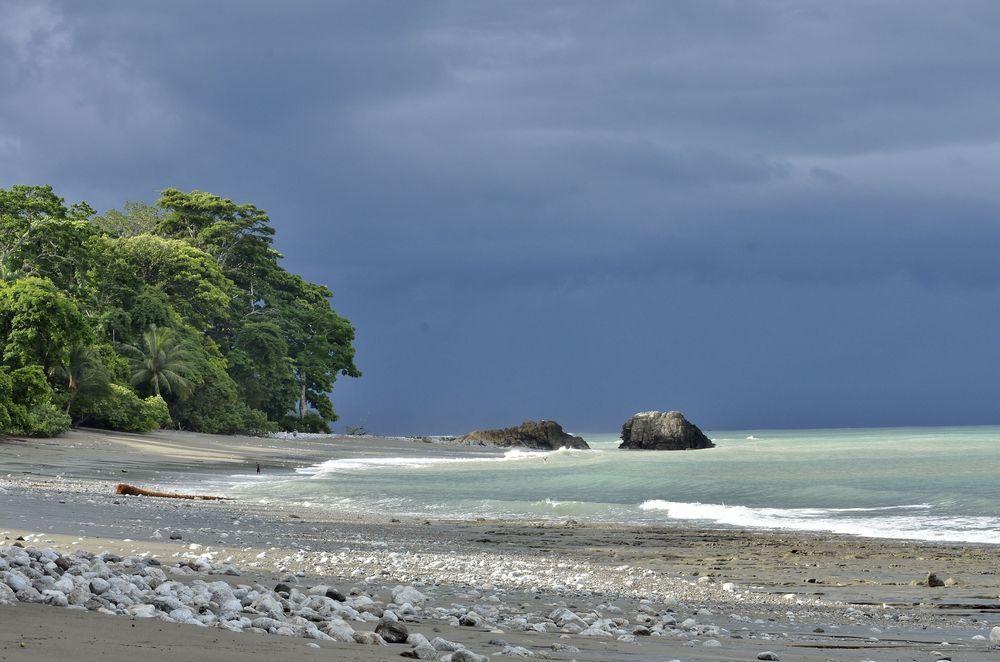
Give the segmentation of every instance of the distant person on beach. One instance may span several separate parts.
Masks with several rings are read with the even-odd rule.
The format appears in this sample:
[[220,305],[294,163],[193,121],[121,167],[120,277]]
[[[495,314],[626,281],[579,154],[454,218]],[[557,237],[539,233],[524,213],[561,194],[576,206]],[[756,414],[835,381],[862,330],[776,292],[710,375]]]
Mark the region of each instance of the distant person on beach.
[[261,473],[261,469],[259,461],[256,465],[256,473],[259,474]]

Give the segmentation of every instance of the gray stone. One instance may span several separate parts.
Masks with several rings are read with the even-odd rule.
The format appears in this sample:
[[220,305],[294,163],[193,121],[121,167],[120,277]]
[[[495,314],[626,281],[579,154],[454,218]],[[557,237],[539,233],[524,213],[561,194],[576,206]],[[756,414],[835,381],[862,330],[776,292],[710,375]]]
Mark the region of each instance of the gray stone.
[[420,592],[411,586],[397,586],[392,589],[393,600],[398,606],[408,602],[412,605],[422,604],[428,599]]
[[507,645],[500,650],[499,655],[524,658],[535,657],[535,654],[530,650],[524,647]]
[[381,636],[387,643],[394,644],[406,642],[409,636],[408,629],[402,623],[388,619],[382,617],[375,629],[375,633]]
[[463,648],[463,645],[458,643],[447,640],[440,637],[436,637],[430,641],[430,645],[436,650],[442,652],[447,652],[456,651]]
[[450,662],[489,662],[489,658],[487,656],[479,655],[467,649],[461,649],[454,652],[450,655]]
[[554,651],[560,652],[571,653],[579,653],[580,649],[574,646],[561,643],[557,642],[552,644],[550,648]]
[[596,625],[592,625],[579,632],[580,635],[585,636],[608,637],[612,637],[615,635],[608,630]]
[[652,450],[682,450],[711,448],[716,445],[696,426],[688,421],[681,412],[674,411],[666,412],[653,411],[637,413],[628,419],[623,426],[621,435],[622,441],[618,448],[625,449]]
[[384,615],[384,611],[382,607],[376,604],[367,604],[359,608],[359,612],[370,614],[379,619],[381,619]]
[[15,593],[26,590],[32,586],[31,581],[24,575],[17,571],[9,571],[6,576],[5,580],[5,584],[12,589]]
[[353,637],[355,642],[360,644],[375,645],[385,645],[387,642],[378,634],[374,632],[360,631],[356,631]]
[[405,651],[401,654],[402,656],[415,659],[428,660],[436,659],[437,655],[437,651],[428,643],[420,643],[412,648],[411,650]]
[[574,625],[582,629],[587,627],[587,623],[575,613],[571,610],[565,607],[558,607],[549,614],[548,618],[554,622],[557,627],[565,627]]
[[64,607],[68,606],[69,602],[67,597],[63,592],[56,590],[45,590],[42,594],[44,604],[55,606]]
[[429,644],[428,640],[423,634],[419,633],[411,633],[407,638],[406,643],[414,647],[415,647],[421,644]]
[[338,624],[328,623],[320,627],[321,631],[333,638],[334,640],[344,642],[354,642],[354,630],[349,626],[345,624]]
[[459,619],[459,624],[463,626],[472,627],[482,627],[484,624],[484,618],[474,611],[469,611],[461,616]]
[[763,651],[757,655],[757,660],[770,661],[776,662],[780,660],[779,656],[775,653],[770,651]]
[[280,602],[271,595],[264,595],[252,603],[251,607],[260,613],[275,619],[280,620],[284,618],[284,610]]
[[128,608],[128,613],[137,618],[151,618],[155,616],[157,611],[155,606],[151,604],[137,604]]
[[19,602],[40,603],[43,601],[43,597],[41,593],[33,587],[29,586],[28,588],[16,592],[16,596]]

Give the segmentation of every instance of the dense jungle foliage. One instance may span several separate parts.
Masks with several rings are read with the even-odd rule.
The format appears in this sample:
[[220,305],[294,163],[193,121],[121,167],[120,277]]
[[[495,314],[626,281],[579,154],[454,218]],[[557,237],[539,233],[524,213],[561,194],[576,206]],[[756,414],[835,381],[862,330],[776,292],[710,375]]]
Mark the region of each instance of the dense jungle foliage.
[[68,206],[47,186],[16,185],[0,191],[0,433],[43,436],[59,434],[74,424],[129,431],[171,427],[214,433],[263,432],[276,430],[323,431],[337,418],[328,395],[338,375],[361,376],[354,363],[354,327],[330,307],[331,290],[305,280],[280,266],[281,255],[273,248],[274,229],[265,211],[200,191],[164,190],[154,206],[134,202],[100,216],[84,202]]

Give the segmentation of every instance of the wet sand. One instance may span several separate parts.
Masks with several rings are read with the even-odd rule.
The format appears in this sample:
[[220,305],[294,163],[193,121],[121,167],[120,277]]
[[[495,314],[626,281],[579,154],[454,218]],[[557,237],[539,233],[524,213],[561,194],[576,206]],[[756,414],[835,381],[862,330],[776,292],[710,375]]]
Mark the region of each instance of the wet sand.
[[[360,438],[274,440],[167,432],[145,435],[79,431],[52,440],[0,440],[0,547],[23,537],[25,546],[155,555],[166,566],[207,553],[237,566],[243,574],[234,580],[270,584],[293,576],[302,586],[323,583],[384,597],[395,584],[416,585],[432,599],[410,630],[460,642],[477,653],[495,656],[500,647],[488,642],[501,639],[555,659],[628,660],[746,660],[771,650],[782,659],[927,660],[949,655],[956,659],[998,659],[983,639],[1000,620],[1000,546],[914,543],[827,535],[691,529],[686,527],[583,525],[571,522],[445,521],[373,516],[239,501],[197,502],[113,495],[113,484],[124,480],[152,488],[178,474],[250,473],[259,461],[263,471],[282,470],[351,455],[459,454],[492,452],[409,440]],[[73,659],[134,659],[137,650],[148,649],[155,659],[217,659],[294,654],[323,659],[397,659],[407,647],[320,642],[319,650],[294,637],[241,633],[20,603],[0,608],[0,659]],[[690,628],[684,637],[636,636],[633,641],[566,633],[517,631],[491,623],[471,628],[431,614],[431,607],[467,606],[490,597],[507,620],[522,613],[538,619],[561,605],[579,614],[619,615],[635,627],[641,599],[669,607],[678,620],[693,618],[702,629]],[[933,588],[917,584],[932,572],[951,585]],[[553,643],[575,646],[580,652],[552,651]]]

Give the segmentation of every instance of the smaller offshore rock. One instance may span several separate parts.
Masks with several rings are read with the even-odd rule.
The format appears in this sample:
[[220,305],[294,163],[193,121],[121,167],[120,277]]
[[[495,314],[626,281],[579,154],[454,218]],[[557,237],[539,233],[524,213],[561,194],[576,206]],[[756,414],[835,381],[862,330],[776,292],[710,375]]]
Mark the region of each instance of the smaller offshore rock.
[[557,450],[564,447],[572,449],[590,449],[585,439],[566,433],[560,424],[554,421],[542,420],[544,421],[527,421],[517,426],[508,428],[473,431],[457,440],[461,444],[519,448],[526,448],[538,450]]

